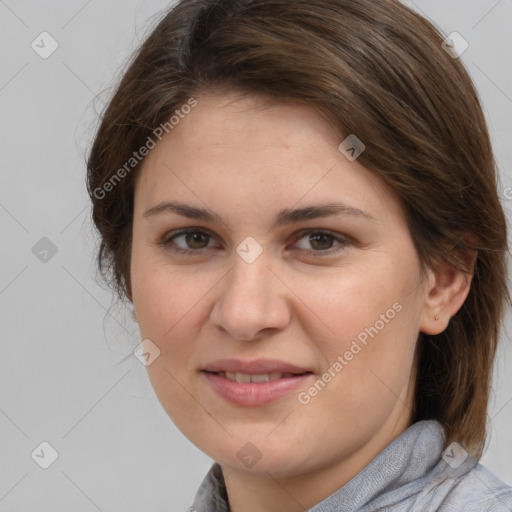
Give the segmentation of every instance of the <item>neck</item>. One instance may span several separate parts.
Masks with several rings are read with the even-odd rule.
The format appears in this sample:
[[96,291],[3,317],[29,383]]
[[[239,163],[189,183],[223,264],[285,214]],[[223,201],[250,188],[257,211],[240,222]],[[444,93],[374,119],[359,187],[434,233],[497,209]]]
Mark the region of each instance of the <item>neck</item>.
[[382,450],[407,429],[410,424],[410,417],[402,403],[398,402],[397,410],[390,414],[378,432],[366,442],[336,462],[306,473],[284,476],[269,473],[255,475],[232,468],[222,467],[231,512],[303,512],[313,507],[338,490],[366,467]]

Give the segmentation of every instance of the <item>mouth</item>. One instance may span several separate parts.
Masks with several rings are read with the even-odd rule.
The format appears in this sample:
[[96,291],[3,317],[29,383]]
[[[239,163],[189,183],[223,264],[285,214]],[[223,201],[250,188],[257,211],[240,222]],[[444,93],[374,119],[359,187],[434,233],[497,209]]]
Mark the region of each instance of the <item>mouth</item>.
[[311,373],[308,368],[302,367],[288,362],[275,359],[265,359],[245,360],[231,358],[233,359],[221,359],[208,363],[202,369],[202,371],[213,373],[224,373],[226,377],[232,380],[236,380],[236,375],[239,375],[246,379],[247,375],[256,377],[268,375],[276,378],[275,374],[287,375],[290,374],[294,375],[307,373]]
[[[266,361],[263,365],[260,361],[256,373],[248,373],[248,370],[242,371],[232,371],[216,368],[208,370],[203,369],[200,373],[209,389],[213,391],[217,397],[239,407],[262,407],[290,396],[293,392],[297,392],[301,386],[305,386],[314,374],[310,371],[299,369],[290,365],[285,369],[294,371],[275,371],[276,364]],[[230,369],[234,369],[232,365]]]
[[231,381],[242,384],[255,383],[262,383],[275,381],[283,379],[288,379],[309,374],[313,373],[308,371],[302,373],[280,372],[274,372],[258,374],[252,374],[237,372],[220,371],[216,372],[204,371],[207,373],[221,377]]

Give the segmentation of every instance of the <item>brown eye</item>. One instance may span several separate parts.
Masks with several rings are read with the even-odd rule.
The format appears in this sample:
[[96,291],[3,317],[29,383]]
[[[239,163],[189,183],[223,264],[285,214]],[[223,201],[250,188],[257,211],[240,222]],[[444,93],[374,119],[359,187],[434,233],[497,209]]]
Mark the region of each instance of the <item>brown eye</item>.
[[[199,249],[206,247],[209,239],[209,235],[198,231],[192,232],[185,234],[185,241],[188,247],[186,248]],[[206,241],[206,246],[205,244]]]
[[211,235],[203,231],[195,229],[185,229],[168,236],[162,241],[162,245],[167,249],[180,253],[188,253],[186,254],[197,252],[197,253],[212,246],[208,244],[213,240]]
[[[307,251],[313,253],[329,252],[330,253],[335,251],[329,251],[330,249],[339,250],[335,247],[342,248],[349,243],[348,241],[341,237],[326,231],[310,230],[309,231],[303,232],[295,244],[300,250]],[[305,240],[305,242],[300,242],[301,240]]]
[[332,244],[335,238],[331,235],[323,233],[316,233],[309,236],[309,241],[314,249],[319,250],[326,250],[332,247]]

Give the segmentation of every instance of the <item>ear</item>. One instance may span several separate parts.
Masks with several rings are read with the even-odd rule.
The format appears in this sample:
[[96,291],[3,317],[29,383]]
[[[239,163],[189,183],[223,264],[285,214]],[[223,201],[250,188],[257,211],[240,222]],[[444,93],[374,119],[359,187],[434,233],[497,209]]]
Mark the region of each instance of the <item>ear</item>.
[[477,256],[477,250],[467,250],[463,253],[457,252],[458,259],[472,271],[467,273],[457,269],[451,264],[445,261],[436,264],[435,269],[428,269],[428,284],[425,291],[425,298],[420,321],[419,330],[425,334],[434,335],[442,333],[448,326],[450,320],[461,308],[469,293]]

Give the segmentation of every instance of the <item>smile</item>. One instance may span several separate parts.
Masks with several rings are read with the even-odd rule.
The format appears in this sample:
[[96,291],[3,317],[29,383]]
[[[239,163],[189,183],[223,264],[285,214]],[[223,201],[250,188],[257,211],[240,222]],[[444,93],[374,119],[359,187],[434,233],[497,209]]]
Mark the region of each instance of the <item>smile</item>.
[[299,374],[275,372],[264,374],[250,374],[220,371],[216,372],[203,371],[201,372],[210,388],[219,396],[225,400],[235,405],[249,407],[264,406],[288,395],[299,388],[308,379],[314,374],[310,372]]

